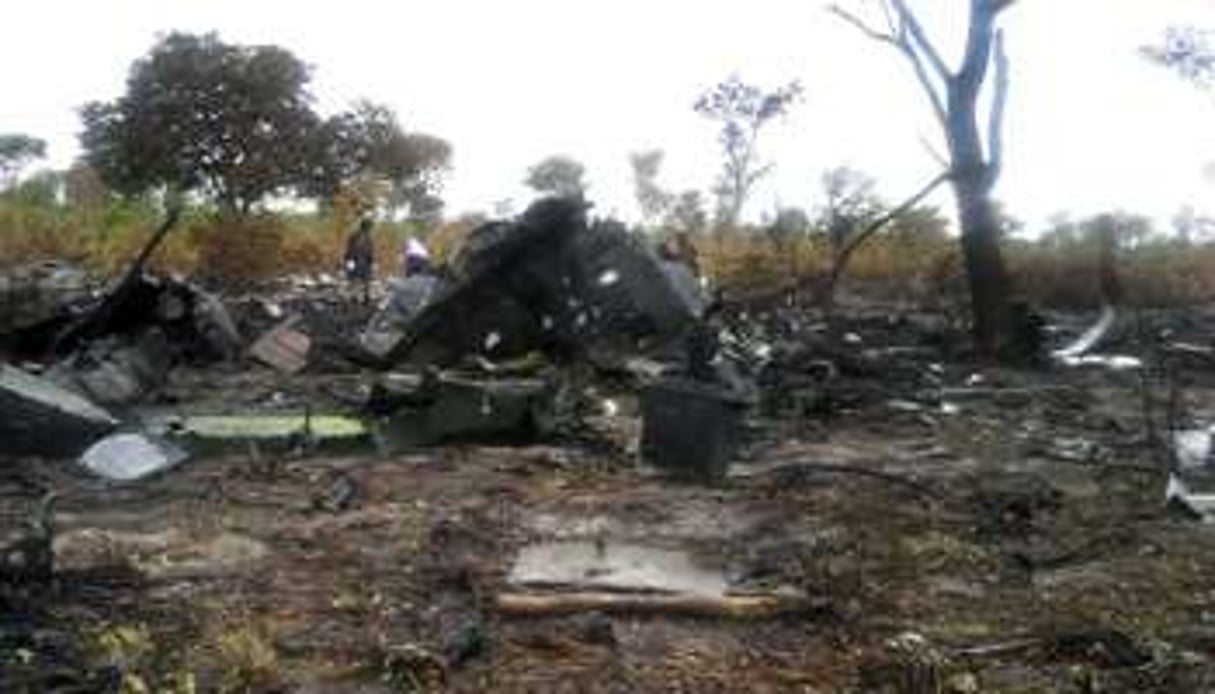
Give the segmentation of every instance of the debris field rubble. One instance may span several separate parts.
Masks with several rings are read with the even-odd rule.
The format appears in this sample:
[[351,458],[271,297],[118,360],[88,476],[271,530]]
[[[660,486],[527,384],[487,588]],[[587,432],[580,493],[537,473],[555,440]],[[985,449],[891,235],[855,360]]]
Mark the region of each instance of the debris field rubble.
[[989,364],[967,351],[966,327],[937,312],[844,298],[829,312],[773,298],[713,294],[691,263],[654,251],[653,240],[610,219],[594,218],[580,196],[539,199],[517,217],[482,224],[433,272],[378,282],[379,303],[364,307],[328,279],[290,278],[239,297],[148,270],[148,259],[177,221],[171,212],[121,278],[105,287],[66,264],[0,270],[0,691],[150,691],[734,691],[746,684],[765,691],[1213,691],[1215,642],[1209,581],[1215,562],[1215,517],[1214,393],[1209,354],[1215,312],[1173,335],[1168,314],[1136,317],[1158,341],[1146,349],[1108,306],[1087,331],[1078,316],[1051,314],[1040,335],[1040,356],[1014,368]]
[[[740,410],[746,398],[730,395],[739,370],[725,369],[735,381],[715,383],[717,373],[708,364],[726,359],[705,324],[707,297],[691,270],[658,256],[644,241],[613,220],[588,221],[587,204],[575,197],[539,200],[516,220],[490,222],[476,229],[448,266],[419,283],[393,278],[380,310],[369,319],[358,340],[344,346],[342,356],[367,368],[367,393],[356,435],[327,434],[316,426],[336,419],[307,405],[298,429],[283,430],[284,418],[247,413],[197,414],[174,418],[153,405],[174,367],[232,363],[242,353],[288,377],[303,373],[316,346],[299,318],[266,301],[260,305],[277,322],[247,345],[227,307],[218,298],[187,282],[146,272],[147,259],[177,220],[172,212],[122,278],[103,293],[85,293],[79,276],[63,268],[17,272],[8,282],[0,341],[10,358],[34,368],[36,373],[5,366],[3,399],[10,454],[77,455],[121,425],[198,452],[285,440],[375,442],[381,452],[458,441],[512,440],[518,444],[554,436],[579,417],[594,370],[624,372],[639,357],[657,358],[663,381],[645,385],[656,373],[632,374],[647,394],[642,412],[652,418],[641,452],[661,467],[670,467],[683,449],[683,463],[700,454],[687,448],[688,436],[657,436],[655,430],[690,431],[706,426],[723,433],[709,452],[710,477],[721,475],[736,447],[737,416],[680,424],[698,410],[660,404],[677,393],[722,393],[715,400],[730,403],[722,412]],[[121,450],[150,460],[121,468],[121,478],[183,462],[160,445],[129,431],[101,446],[84,466],[89,469],[113,469],[113,463],[97,463]],[[12,297],[39,297],[36,312]]]

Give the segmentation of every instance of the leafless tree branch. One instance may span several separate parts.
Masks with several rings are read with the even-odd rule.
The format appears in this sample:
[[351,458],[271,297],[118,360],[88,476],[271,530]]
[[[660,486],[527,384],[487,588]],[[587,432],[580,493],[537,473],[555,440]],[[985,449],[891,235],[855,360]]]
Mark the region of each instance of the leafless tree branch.
[[935,46],[928,37],[918,19],[908,6],[905,0],[890,0],[893,4],[901,21],[907,28],[919,52],[926,57],[931,67],[938,77],[947,83],[952,77],[951,73]]
[[900,51],[906,55],[914,70],[916,77],[932,107],[934,114],[943,127],[947,127],[947,112],[944,100],[939,89],[933,82],[924,63],[923,57],[908,43],[905,41],[898,44]]
[[839,5],[833,4],[827,10],[858,30],[866,36],[874,40],[890,44],[896,47],[900,47],[898,41],[894,34],[876,29],[854,14]]
[[884,2],[883,7],[890,28],[889,32],[877,29],[853,13],[838,5],[830,5],[829,11],[873,40],[888,44],[895,48],[908,59],[921,86],[924,90],[938,120],[945,126],[947,113],[940,89],[933,81],[926,61],[933,65],[932,69],[948,84],[949,75],[935,50],[925,37],[922,41],[914,39],[915,29],[918,25],[912,16],[908,22],[910,13],[900,0],[892,0],[903,8],[899,10],[897,26],[895,16],[891,14],[890,5]]
[[920,144],[931,158],[935,161],[944,169],[950,168],[950,164],[948,158],[941,152],[937,148],[927,136],[919,134],[918,139]]
[[889,3],[883,0],[880,4],[886,22],[891,34],[897,34],[899,30],[899,25],[894,13]]
[[836,286],[853,253],[874,234],[913,208],[940,186],[950,180],[952,172],[948,169],[940,173],[915,193],[895,207],[871,222],[863,229],[852,236],[834,260],[830,273],[822,290],[822,301],[830,303]]

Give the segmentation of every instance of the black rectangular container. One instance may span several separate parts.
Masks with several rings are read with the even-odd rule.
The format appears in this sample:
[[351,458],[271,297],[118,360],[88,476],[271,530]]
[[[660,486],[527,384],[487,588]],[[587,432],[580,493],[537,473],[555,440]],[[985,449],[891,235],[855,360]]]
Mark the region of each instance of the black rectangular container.
[[747,406],[746,400],[733,390],[715,384],[685,379],[665,379],[645,388],[641,393],[642,427],[641,454],[645,461],[675,476],[700,481],[716,481],[724,478],[740,442],[743,420]]

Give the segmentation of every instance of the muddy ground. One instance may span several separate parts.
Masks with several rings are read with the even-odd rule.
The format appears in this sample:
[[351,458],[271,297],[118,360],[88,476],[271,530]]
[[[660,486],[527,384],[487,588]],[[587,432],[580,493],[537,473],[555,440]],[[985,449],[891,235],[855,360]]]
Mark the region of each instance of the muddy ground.
[[[900,321],[858,321],[847,349],[818,355],[848,361],[823,382],[822,364],[789,359],[805,377],[779,410],[753,422],[751,441],[729,479],[715,486],[673,481],[637,465],[635,408],[622,395],[619,414],[594,421],[599,440],[509,447],[454,445],[389,456],[235,455],[194,461],[162,477],[130,487],[105,487],[66,463],[6,461],[0,486],[3,521],[10,530],[26,522],[45,490],[55,490],[55,580],[5,588],[0,613],[0,691],[210,691],[729,692],[1215,692],[1215,530],[1166,510],[1158,456],[1145,435],[1143,379],[1136,373],[1093,369],[1000,369],[979,365]],[[524,617],[501,614],[496,603],[522,550],[557,541],[682,553],[703,575],[718,576],[737,591],[781,590],[807,598],[799,609],[777,616],[689,616],[620,612]],[[310,401],[341,411],[359,394],[364,378],[347,370],[288,378],[247,365],[236,369],[174,372],[165,401],[192,410],[292,409]],[[1215,379],[1208,364],[1190,361],[1182,372],[1186,410],[1198,422],[1215,414]],[[1206,319],[1186,320],[1187,340],[1210,342]],[[1168,389],[1153,384],[1154,413],[1162,413]]]

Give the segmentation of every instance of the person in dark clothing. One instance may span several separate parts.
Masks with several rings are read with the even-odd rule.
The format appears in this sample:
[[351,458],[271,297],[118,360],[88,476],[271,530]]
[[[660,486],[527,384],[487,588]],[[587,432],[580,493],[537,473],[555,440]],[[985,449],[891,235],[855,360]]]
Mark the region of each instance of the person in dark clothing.
[[360,220],[357,228],[348,237],[345,253],[344,264],[347,280],[353,283],[360,283],[362,287],[362,299],[364,304],[370,304],[370,286],[374,270],[374,258],[375,254],[374,239],[372,234],[373,220],[369,217],[365,217]]

